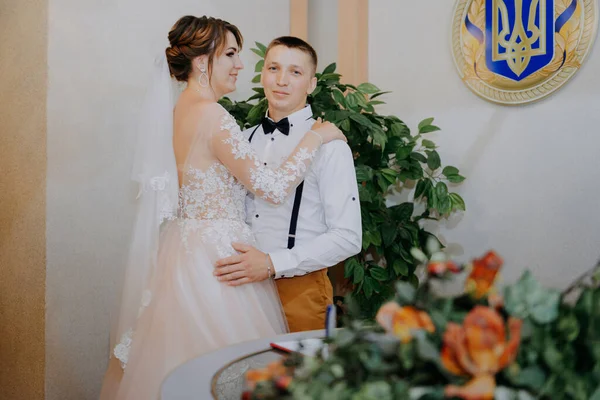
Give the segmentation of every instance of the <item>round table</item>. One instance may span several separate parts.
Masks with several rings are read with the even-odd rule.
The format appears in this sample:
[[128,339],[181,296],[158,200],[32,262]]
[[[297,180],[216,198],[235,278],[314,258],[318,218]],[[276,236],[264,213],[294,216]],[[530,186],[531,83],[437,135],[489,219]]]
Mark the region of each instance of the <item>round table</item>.
[[224,348],[220,350],[200,356],[178,367],[167,376],[162,385],[161,400],[183,400],[187,399],[202,400],[214,399],[219,400],[239,400],[244,389],[244,377],[246,370],[265,367],[269,363],[282,358],[284,353],[271,349],[270,343],[277,342],[325,337],[325,330],[310,331],[286,334],[242,343]]

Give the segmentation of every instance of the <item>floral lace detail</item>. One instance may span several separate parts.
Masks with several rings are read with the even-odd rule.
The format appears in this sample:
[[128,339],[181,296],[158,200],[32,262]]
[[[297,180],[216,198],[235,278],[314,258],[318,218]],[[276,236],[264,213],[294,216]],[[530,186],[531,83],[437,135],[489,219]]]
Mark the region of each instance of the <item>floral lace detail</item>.
[[123,334],[119,343],[114,347],[113,353],[120,362],[123,369],[125,369],[128,361],[130,351],[133,338],[133,331],[134,330],[130,329]]
[[[203,220],[187,219],[183,219],[179,222],[182,233],[182,241],[185,249],[188,254],[193,253],[194,247],[189,244],[191,235],[197,235],[201,242],[212,245],[210,247],[216,249],[218,258],[228,257],[237,253],[231,244],[234,242],[247,243],[253,243],[253,236],[250,227],[242,220],[220,219]],[[198,243],[195,239],[192,243]]]
[[308,162],[312,160],[316,155],[316,150],[310,151],[304,148],[299,149],[294,155],[292,160],[287,162],[279,168],[275,170],[262,165],[259,159],[249,143],[244,137],[239,127],[231,115],[226,112],[221,121],[221,130],[229,130],[230,136],[222,141],[231,147],[231,151],[235,159],[248,159],[252,161],[254,167],[250,171],[250,180],[253,191],[262,192],[261,197],[266,200],[271,200],[274,204],[279,204],[283,202],[287,196],[289,187],[294,184],[302,178],[307,170]]
[[217,162],[204,171],[190,167],[185,173],[184,184],[179,191],[180,211],[182,218],[201,219],[226,219],[245,220],[245,199],[247,192],[243,185],[234,178],[224,165]]
[[137,196],[138,199],[146,192],[150,189],[156,192],[157,200],[157,210],[159,218],[159,224],[166,220],[174,220],[176,217],[177,204],[173,204],[169,196],[168,189],[170,185],[174,184],[171,180],[170,174],[166,171],[164,173],[153,177],[141,184],[139,192]]

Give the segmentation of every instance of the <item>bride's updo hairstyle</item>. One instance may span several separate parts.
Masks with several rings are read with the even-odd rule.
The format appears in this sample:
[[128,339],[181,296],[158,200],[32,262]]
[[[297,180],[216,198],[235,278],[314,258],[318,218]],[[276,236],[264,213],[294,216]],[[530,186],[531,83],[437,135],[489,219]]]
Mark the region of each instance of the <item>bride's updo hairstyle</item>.
[[194,16],[184,16],[177,21],[168,34],[170,45],[166,50],[166,55],[169,66],[171,76],[180,81],[187,81],[193,70],[192,61],[195,58],[202,55],[208,55],[208,74],[210,77],[212,63],[214,56],[219,54],[223,51],[227,41],[227,31],[231,32],[234,36],[240,50],[243,43],[243,38],[238,28],[226,21],[216,18],[203,16],[198,18]]

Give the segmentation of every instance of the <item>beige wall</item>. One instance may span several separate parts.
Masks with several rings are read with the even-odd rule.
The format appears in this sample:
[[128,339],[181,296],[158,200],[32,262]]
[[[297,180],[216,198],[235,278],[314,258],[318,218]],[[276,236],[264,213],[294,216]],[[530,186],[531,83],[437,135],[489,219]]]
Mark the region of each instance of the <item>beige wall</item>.
[[46,354],[47,360],[47,400],[74,400],[97,398],[107,359],[110,315],[127,250],[126,245],[132,224],[135,189],[129,179],[132,161],[136,118],[150,76],[153,57],[167,45],[167,33],[177,19],[185,14],[218,16],[238,25],[246,39],[242,57],[246,67],[241,73],[234,98],[248,98],[251,94],[251,81],[257,56],[249,50],[256,40],[265,43],[277,36],[289,33],[289,2],[269,0],[173,0],[169,2],[158,0],[100,1],[83,0],[49,0],[48,65],[48,233]]
[[460,261],[479,255],[491,248],[495,249],[507,260],[503,274],[506,281],[515,279],[527,267],[547,284],[562,288],[582,271],[592,266],[600,254],[600,213],[597,208],[600,195],[600,169],[597,164],[600,144],[600,44],[597,40],[587,61],[573,79],[550,97],[537,103],[520,107],[503,107],[486,102],[475,95],[461,82],[453,64],[450,47],[450,35],[454,1],[442,0],[416,1],[372,0],[369,11],[369,80],[384,90],[393,90],[392,94],[382,97],[387,103],[380,111],[397,115],[414,129],[422,118],[433,116],[443,131],[431,135],[438,145],[443,163],[458,166],[468,178],[463,184],[453,189],[465,197],[467,212],[435,228],[450,246],[451,251]]
[[45,240],[46,194],[45,182],[46,172],[46,75],[47,6],[46,1],[22,1],[0,0],[0,88],[0,217],[0,398],[8,400],[40,400],[44,398],[44,331],[46,244]]

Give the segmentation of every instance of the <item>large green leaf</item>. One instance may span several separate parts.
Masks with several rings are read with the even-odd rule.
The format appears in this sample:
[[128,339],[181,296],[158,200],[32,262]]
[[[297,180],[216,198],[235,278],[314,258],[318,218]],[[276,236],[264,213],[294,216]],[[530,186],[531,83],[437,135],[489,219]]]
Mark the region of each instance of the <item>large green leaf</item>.
[[425,151],[428,157],[427,162],[428,167],[433,171],[440,167],[441,165],[441,161],[438,152],[434,150],[428,150],[426,151]]
[[255,72],[261,72],[263,67],[264,67],[264,60],[259,60],[255,66]]
[[358,85],[358,90],[363,93],[368,94],[374,94],[380,91],[380,89],[376,86],[370,83],[363,83]]
[[354,274],[353,283],[356,284],[364,280],[365,271],[364,266],[361,265],[357,263],[358,264],[354,269]]
[[371,267],[369,270],[371,276],[378,281],[384,281],[387,279],[388,275],[386,269],[376,266],[378,267]]
[[336,68],[336,64],[335,62],[330,64],[323,70],[323,74],[327,74],[335,72]]
[[505,288],[505,307],[509,314],[522,319],[530,317],[536,322],[542,324],[548,323],[553,321],[557,318],[559,313],[560,293],[556,290],[545,288],[537,281],[529,271],[526,271],[519,280],[518,282]]

